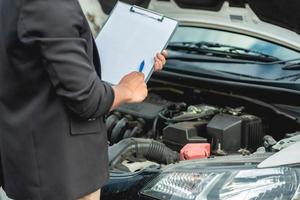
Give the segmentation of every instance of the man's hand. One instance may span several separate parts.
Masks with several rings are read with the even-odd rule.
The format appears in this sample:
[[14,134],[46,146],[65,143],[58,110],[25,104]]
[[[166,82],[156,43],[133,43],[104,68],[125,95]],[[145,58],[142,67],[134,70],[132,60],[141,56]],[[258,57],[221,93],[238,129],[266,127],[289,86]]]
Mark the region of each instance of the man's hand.
[[167,50],[165,50],[161,53],[157,53],[156,57],[154,58],[155,60],[154,69],[155,71],[159,71],[163,69],[163,67],[166,63],[166,58],[168,55],[168,54]]
[[[113,87],[115,98],[112,106],[110,110],[113,110],[119,106],[124,103],[137,103],[141,102],[147,97],[148,93],[147,86],[144,79],[145,79],[144,74],[139,72],[133,72],[129,74],[124,76],[121,80],[118,85],[114,86]],[[154,59],[155,59],[154,70],[157,71],[163,70],[162,69],[166,62],[167,52],[165,49],[162,53],[158,53]]]
[[117,87],[119,87],[122,91],[124,94],[126,103],[138,103],[143,101],[146,97],[148,93],[147,86],[144,80],[145,78],[144,74],[139,72],[133,72],[123,77]]
[[123,103],[137,103],[141,102],[146,98],[148,93],[147,86],[144,80],[144,74],[139,72],[132,72],[122,78],[118,85],[114,86],[113,86],[115,97],[114,102],[111,108],[111,110],[113,110]]

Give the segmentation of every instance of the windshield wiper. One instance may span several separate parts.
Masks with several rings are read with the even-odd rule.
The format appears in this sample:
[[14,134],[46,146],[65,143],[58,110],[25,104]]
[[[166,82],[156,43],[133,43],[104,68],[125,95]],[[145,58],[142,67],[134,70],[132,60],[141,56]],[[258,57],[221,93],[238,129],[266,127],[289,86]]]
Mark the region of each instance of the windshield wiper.
[[291,63],[287,64],[282,67],[282,70],[300,70],[300,62],[296,62],[298,63]]
[[[300,58],[296,58],[287,60],[274,61],[276,62],[263,63],[261,64],[267,65],[271,65],[280,64],[285,65],[282,68],[282,70],[300,70]],[[296,62],[297,61],[299,62]]]
[[183,51],[188,53],[192,53],[208,55],[222,57],[247,60],[262,62],[276,62],[281,60],[273,56],[260,52],[248,49],[223,44],[206,42],[172,42],[168,45],[168,49],[178,51]]
[[[280,64],[285,65],[282,68],[282,70],[300,70],[300,58],[293,58],[295,59],[291,59],[278,61],[268,63],[264,63],[265,65],[269,65]],[[299,62],[296,62],[297,61]]]
[[283,64],[290,63],[296,61],[300,61],[300,58],[293,58],[295,59],[281,60],[278,61],[267,63],[264,64],[268,65],[271,64],[269,65],[278,64]]

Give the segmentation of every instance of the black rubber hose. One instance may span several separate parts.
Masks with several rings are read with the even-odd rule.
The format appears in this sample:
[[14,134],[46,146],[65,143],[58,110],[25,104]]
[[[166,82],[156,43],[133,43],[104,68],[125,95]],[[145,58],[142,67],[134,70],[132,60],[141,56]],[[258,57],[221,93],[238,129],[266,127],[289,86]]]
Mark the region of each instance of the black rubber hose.
[[143,157],[151,161],[156,162],[160,164],[170,164],[179,161],[179,153],[170,149],[162,143],[151,139],[133,138],[129,138],[123,140],[116,144],[110,147],[109,148],[109,164],[112,169],[116,164],[117,164],[122,162],[132,155],[139,157]]
[[117,123],[121,117],[121,114],[119,113],[115,113],[111,114],[106,120],[107,134],[107,135],[109,142],[111,139],[111,137],[112,131],[114,127]]
[[[128,129],[124,132],[123,139],[128,138],[132,137],[131,136],[132,130],[130,129]],[[136,128],[137,128],[136,126],[133,130]]]
[[108,130],[108,131],[112,131],[113,128],[117,122],[121,117],[121,114],[117,112],[116,112],[112,114],[106,119],[106,126]]
[[123,138],[123,134],[126,128],[127,122],[128,124],[128,119],[124,117],[124,118],[121,119],[115,126],[112,131],[110,139],[110,143],[113,144],[118,142]]
[[143,119],[139,118],[138,120],[133,122],[134,123],[136,123],[136,127],[135,125],[130,133],[128,132],[127,134],[125,131],[123,138],[124,139],[134,137],[138,137],[138,136],[142,131],[143,133],[143,126],[145,125],[145,121]]

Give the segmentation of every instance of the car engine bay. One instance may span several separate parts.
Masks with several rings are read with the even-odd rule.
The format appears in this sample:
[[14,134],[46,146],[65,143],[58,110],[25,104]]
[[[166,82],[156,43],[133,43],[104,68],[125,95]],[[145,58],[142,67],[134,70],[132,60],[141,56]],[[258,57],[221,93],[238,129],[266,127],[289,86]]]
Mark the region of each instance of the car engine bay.
[[152,165],[159,167],[183,160],[188,160],[219,157],[234,155],[251,155],[261,153],[280,151],[279,143],[283,139],[287,143],[292,142],[294,137],[299,136],[299,124],[289,116],[279,112],[271,105],[259,100],[244,96],[240,96],[214,90],[200,89],[190,88],[183,85],[175,85],[167,83],[151,83],[149,86],[149,94],[147,98],[144,102],[136,104],[127,104],[110,113],[106,118],[106,122],[108,133],[110,166],[110,170],[122,172],[136,172]]

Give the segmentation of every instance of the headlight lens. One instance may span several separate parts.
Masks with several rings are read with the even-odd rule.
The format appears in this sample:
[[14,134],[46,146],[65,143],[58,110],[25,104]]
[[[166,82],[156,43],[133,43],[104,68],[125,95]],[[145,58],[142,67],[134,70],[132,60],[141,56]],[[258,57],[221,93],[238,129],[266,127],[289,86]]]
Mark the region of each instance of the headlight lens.
[[234,167],[225,169],[215,167],[217,168],[203,169],[181,169],[164,172],[142,190],[141,194],[152,197],[156,199],[175,200],[194,200],[199,199],[203,200],[207,199],[234,200],[284,200],[295,199],[299,191],[298,186],[298,173],[295,169],[286,167],[273,168],[263,169]]

